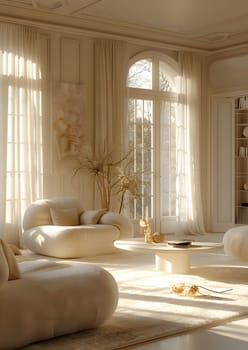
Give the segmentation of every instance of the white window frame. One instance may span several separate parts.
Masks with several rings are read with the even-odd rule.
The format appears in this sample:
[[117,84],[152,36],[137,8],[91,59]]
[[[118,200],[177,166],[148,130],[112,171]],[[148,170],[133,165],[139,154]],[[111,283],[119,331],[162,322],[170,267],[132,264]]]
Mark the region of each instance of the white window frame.
[[[144,99],[153,101],[153,111],[154,129],[153,133],[154,145],[154,164],[153,168],[154,176],[154,182],[152,185],[155,192],[151,195],[154,197],[151,203],[152,207],[150,221],[153,226],[153,230],[165,232],[165,227],[167,224],[169,232],[170,231],[175,221],[175,217],[169,216],[163,217],[161,212],[160,197],[160,154],[161,156],[160,147],[160,101],[173,102],[180,102],[179,85],[179,79],[180,75],[179,66],[175,60],[168,56],[157,52],[150,51],[146,51],[136,55],[130,59],[128,72],[133,63],[143,59],[152,59],[153,64],[152,69],[152,89],[147,89],[128,87],[128,97],[132,99]],[[166,65],[168,69],[168,76],[173,80],[177,80],[176,88],[177,92],[169,92],[159,91],[159,79],[155,79],[159,76],[159,61],[163,61]]]

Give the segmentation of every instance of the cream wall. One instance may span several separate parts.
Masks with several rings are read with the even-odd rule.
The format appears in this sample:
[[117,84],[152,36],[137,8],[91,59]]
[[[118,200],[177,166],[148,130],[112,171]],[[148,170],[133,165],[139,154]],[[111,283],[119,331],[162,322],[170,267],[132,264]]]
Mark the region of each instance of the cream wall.
[[[41,50],[43,66],[44,94],[46,103],[43,109],[45,123],[44,132],[44,197],[67,195],[75,195],[80,198],[85,209],[90,209],[95,207],[93,194],[94,182],[92,177],[81,174],[76,177],[72,178],[73,170],[75,164],[73,159],[67,158],[59,160],[56,147],[53,123],[57,112],[52,108],[57,85],[61,82],[80,84],[83,90],[83,111],[82,118],[83,132],[87,138],[87,142],[93,146],[94,115],[93,96],[94,91],[93,52],[94,37],[89,36],[68,34],[52,31],[42,31]],[[247,71],[248,55],[220,58],[210,62],[207,74],[207,82],[209,94],[238,89],[248,85],[248,76]],[[211,131],[210,114],[206,119],[206,85],[204,81],[203,92],[203,131],[202,144],[203,190],[203,196],[204,210],[208,218],[207,229],[211,228],[211,199],[209,194],[211,187]],[[130,58],[143,51],[156,51],[168,55],[177,60],[177,51],[168,49],[128,43],[128,54]]]
[[[83,111],[82,118],[83,132],[89,144],[93,147],[93,131],[95,126],[93,117],[94,113],[93,98],[94,88],[93,83],[94,79],[93,66],[93,45],[94,39],[86,36],[75,36],[57,32],[47,32],[42,33],[42,59],[43,63],[45,100],[44,113],[45,124],[44,133],[44,153],[45,159],[44,164],[45,168],[44,177],[44,197],[67,195],[76,195],[82,199],[83,206],[87,209],[94,208],[94,201],[93,190],[94,182],[92,177],[81,174],[73,178],[72,175],[75,164],[74,158],[67,158],[59,160],[56,147],[55,134],[53,124],[56,117],[56,110],[52,107],[56,92],[56,88],[60,82],[78,84],[82,84],[83,94]],[[153,47],[128,44],[128,54],[130,58],[143,51],[149,50],[153,50]],[[155,50],[168,55],[176,59],[177,53],[163,49],[159,50]]]
[[72,176],[76,161],[72,158],[67,158],[59,159],[57,151],[54,124],[56,117],[56,111],[54,107],[54,101],[57,88],[60,82],[78,84],[82,85],[83,97],[82,125],[84,138],[90,143],[92,142],[93,128],[93,43],[92,39],[88,38],[66,36],[59,33],[45,32],[42,36],[42,52],[44,88],[44,98],[45,102],[43,111],[45,120],[44,127],[44,197],[67,195],[75,195],[81,198],[85,208],[93,207],[92,196],[92,187],[93,183],[92,179],[84,175]]
[[[93,48],[94,38],[82,35],[80,36],[67,35],[57,32],[45,32],[43,35],[42,53],[44,57],[44,68],[47,73],[46,86],[48,105],[45,110],[47,118],[45,150],[46,157],[45,166],[45,197],[61,195],[78,195],[82,200],[83,206],[88,209],[96,207],[94,203],[93,189],[94,183],[92,177],[82,175],[78,176],[72,180],[72,176],[74,163],[73,159],[67,159],[59,160],[56,152],[55,137],[53,127],[54,111],[52,110],[54,89],[59,82],[67,82],[71,83],[82,84],[84,93],[84,112],[82,116],[83,120],[84,131],[88,138],[89,143],[93,145],[93,131],[95,126],[93,117],[94,113],[93,100],[94,87],[93,84],[94,77],[93,70]],[[142,51],[155,51],[169,56],[176,60],[179,57],[177,51],[149,46],[128,43],[128,55],[130,59]],[[208,159],[206,156],[207,152],[208,133],[203,132],[202,143],[202,160],[203,174],[209,174]],[[210,205],[208,195],[209,193],[208,180],[204,175],[202,180],[203,190],[203,194],[204,212],[207,213],[207,209]],[[206,82],[204,73],[202,106],[203,114],[203,129],[208,130],[208,120],[206,120]]]
[[209,67],[208,78],[209,87],[211,92],[226,91],[232,91],[244,89],[248,89],[248,52],[247,54],[243,54],[239,56],[228,57],[220,59],[210,63]]

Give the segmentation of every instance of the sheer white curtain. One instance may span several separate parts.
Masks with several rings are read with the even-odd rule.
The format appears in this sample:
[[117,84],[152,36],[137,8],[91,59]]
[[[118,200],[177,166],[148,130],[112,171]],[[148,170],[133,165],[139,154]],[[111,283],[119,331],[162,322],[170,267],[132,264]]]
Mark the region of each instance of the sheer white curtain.
[[2,23],[0,26],[0,117],[0,151],[1,155],[0,166],[0,235],[6,234],[7,238],[14,233],[18,234],[21,230],[23,213],[28,204],[34,200],[42,196],[42,134],[41,111],[41,75],[39,61],[39,34],[35,29],[23,26]]
[[194,54],[181,52],[179,58],[181,67],[182,81],[181,91],[184,101],[179,107],[176,132],[176,139],[177,141],[176,152],[176,216],[179,230],[188,233],[205,233],[203,213],[202,196],[201,153],[202,111],[202,79],[204,67],[202,58]]
[[[124,128],[124,124],[126,120],[125,110],[126,104],[126,85],[128,61],[127,58],[127,46],[124,42],[101,39],[96,39],[94,49],[94,104],[95,108],[94,115],[94,150],[95,156],[99,159],[106,155],[110,155],[114,161],[120,158],[125,147]],[[99,202],[98,193],[96,190],[95,196],[95,200],[97,207]],[[114,206],[119,207],[119,204],[112,201],[112,210]]]
[[95,145],[94,145],[96,154],[101,155],[105,152],[114,152],[115,155],[119,156],[124,146],[124,121],[126,120],[125,111],[126,102],[125,98],[126,94],[126,84],[128,64],[127,53],[127,46],[125,42],[100,39],[96,39],[94,50],[94,72],[95,76],[94,80],[95,86]]

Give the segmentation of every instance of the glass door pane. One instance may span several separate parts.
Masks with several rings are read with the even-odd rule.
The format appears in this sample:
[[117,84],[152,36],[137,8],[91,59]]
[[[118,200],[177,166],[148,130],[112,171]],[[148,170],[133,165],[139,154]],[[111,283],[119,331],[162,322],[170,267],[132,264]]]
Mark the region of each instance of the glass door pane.
[[153,135],[154,131],[153,104],[153,100],[137,99],[129,99],[129,108],[128,112],[129,116],[129,126],[128,130],[129,136],[129,149],[132,149],[133,153],[133,172],[137,174],[138,181],[139,195],[136,199],[129,196],[128,201],[129,215],[131,218],[138,219],[145,216],[145,208],[148,207],[149,218],[153,216],[154,180],[153,162],[154,154],[154,139]]
[[160,106],[160,200],[160,207],[161,217],[174,217],[176,214],[176,106],[177,104],[173,102],[161,101]]

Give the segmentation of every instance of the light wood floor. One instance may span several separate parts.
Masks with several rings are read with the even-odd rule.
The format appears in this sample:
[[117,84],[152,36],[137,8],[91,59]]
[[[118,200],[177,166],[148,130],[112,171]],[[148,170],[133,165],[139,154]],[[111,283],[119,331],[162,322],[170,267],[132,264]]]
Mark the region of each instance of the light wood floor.
[[129,350],[195,350],[248,350],[248,318],[244,318],[239,320],[238,320],[221,325],[213,328],[200,330],[191,332],[184,335],[166,338],[167,339],[147,343],[142,345],[134,346],[126,348]]
[[[241,318],[216,327],[189,332],[186,334],[167,338],[147,343],[129,347],[125,349],[132,350],[204,350],[248,350],[248,317]],[[218,242],[222,241],[223,234],[214,234],[212,233],[202,237],[202,240]],[[198,236],[196,240],[200,240]],[[248,282],[248,275],[247,280]]]
[[[243,317],[245,318],[236,319],[212,328],[206,328],[195,331],[188,332],[182,335],[174,336],[134,346],[125,347],[125,350],[248,350],[248,317]],[[197,240],[218,242],[222,241],[223,234],[214,234],[209,234],[201,237],[197,236]],[[197,255],[197,262],[201,261],[202,264],[205,264],[207,259],[203,253],[200,259]],[[53,350],[61,350],[60,345],[56,346],[54,344]],[[183,237],[191,240],[195,237]],[[194,265],[194,255],[191,259]],[[39,349],[38,345],[33,348],[35,349]],[[32,344],[29,348],[32,349]],[[247,283],[248,281],[248,275],[247,277]]]

